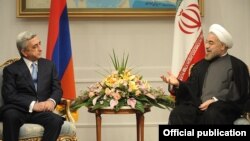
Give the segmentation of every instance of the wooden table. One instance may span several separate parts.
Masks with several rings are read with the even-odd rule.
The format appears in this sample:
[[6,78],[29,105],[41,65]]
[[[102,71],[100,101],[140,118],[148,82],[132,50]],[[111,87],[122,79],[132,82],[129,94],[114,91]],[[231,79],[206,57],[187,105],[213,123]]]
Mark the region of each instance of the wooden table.
[[101,141],[101,133],[102,119],[101,115],[104,114],[135,114],[136,116],[137,135],[137,141],[144,141],[144,113],[149,112],[150,110],[150,108],[145,108],[145,112],[143,113],[137,110],[129,108],[123,108],[118,111],[117,112],[112,109],[101,109],[93,110],[90,108],[89,107],[88,112],[93,113],[95,113],[96,119],[96,135],[97,141]]

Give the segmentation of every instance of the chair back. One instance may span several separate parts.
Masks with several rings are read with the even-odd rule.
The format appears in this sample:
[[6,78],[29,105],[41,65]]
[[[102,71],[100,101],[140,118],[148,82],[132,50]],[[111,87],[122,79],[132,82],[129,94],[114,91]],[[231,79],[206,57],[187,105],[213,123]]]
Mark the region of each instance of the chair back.
[[0,66],[0,107],[4,104],[2,96],[2,92],[1,94],[2,90],[1,89],[2,89],[2,85],[3,81],[2,83],[3,79],[3,71],[4,67],[5,67],[10,64],[20,59],[18,58],[14,58],[10,59],[6,61],[2,64]]

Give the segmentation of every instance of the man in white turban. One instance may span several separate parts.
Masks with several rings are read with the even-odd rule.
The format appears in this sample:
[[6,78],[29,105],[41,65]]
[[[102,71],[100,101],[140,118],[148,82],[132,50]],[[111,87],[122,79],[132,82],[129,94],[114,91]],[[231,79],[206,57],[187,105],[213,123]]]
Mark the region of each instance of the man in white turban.
[[209,31],[210,32],[214,33],[222,43],[224,43],[228,48],[232,48],[233,44],[232,36],[231,35],[225,28],[218,24],[214,24],[210,26]]
[[176,107],[171,111],[169,119],[169,124],[232,124],[244,112],[250,112],[250,107],[245,105],[250,102],[249,98],[250,84],[248,68],[246,64],[237,58],[228,54],[227,50],[233,47],[233,43],[232,36],[225,28],[218,24],[214,24],[210,26],[205,45],[206,49],[206,54],[205,58],[197,63],[192,67],[190,76],[187,81],[184,82],[179,80],[169,72],[167,76],[162,75],[161,78],[167,83],[174,86],[174,90],[176,98]]

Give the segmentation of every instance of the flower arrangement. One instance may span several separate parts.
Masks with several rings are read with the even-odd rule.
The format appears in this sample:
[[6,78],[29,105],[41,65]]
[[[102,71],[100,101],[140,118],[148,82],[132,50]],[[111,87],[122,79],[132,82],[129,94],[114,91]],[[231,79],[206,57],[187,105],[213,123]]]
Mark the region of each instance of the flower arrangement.
[[102,108],[108,108],[113,109],[118,112],[123,106],[128,106],[141,112],[144,112],[145,107],[149,107],[154,106],[161,108],[174,108],[174,98],[170,95],[166,95],[162,88],[155,88],[151,87],[149,83],[145,80],[143,80],[143,76],[139,75],[132,74],[132,70],[127,68],[128,54],[125,58],[124,54],[120,62],[113,49],[113,55],[110,57],[114,66],[115,70],[106,76],[103,80],[92,85],[88,87],[88,90],[82,91],[80,96],[77,97],[71,106],[71,111],[75,111],[83,106],[90,107],[94,110]]

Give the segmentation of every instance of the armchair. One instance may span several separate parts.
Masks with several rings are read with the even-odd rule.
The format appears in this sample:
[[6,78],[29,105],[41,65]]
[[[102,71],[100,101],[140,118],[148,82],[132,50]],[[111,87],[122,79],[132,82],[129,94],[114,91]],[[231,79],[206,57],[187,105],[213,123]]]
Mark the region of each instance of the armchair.
[[[67,119],[64,123],[62,127],[61,132],[58,138],[58,141],[77,141],[76,134],[76,128],[74,124],[74,120],[70,112],[70,109],[69,109],[71,101],[70,100],[62,99],[62,104],[65,104],[66,109],[66,119]],[[24,124],[20,129],[19,137],[19,141],[40,141],[44,131],[43,127],[37,124]],[[4,67],[20,59],[18,58],[14,58],[8,60],[2,64],[0,66],[0,89],[2,85],[2,72]],[[2,122],[0,122],[0,141],[2,141],[2,131],[3,127],[2,126]],[[1,90],[0,92],[0,108],[3,104],[3,101],[1,93]]]
[[[234,125],[250,125],[250,112],[246,113],[244,113],[244,114],[240,116],[242,117],[240,117],[234,121]],[[250,66],[248,66],[249,72],[250,75]],[[249,78],[250,80],[250,76],[249,74]]]

